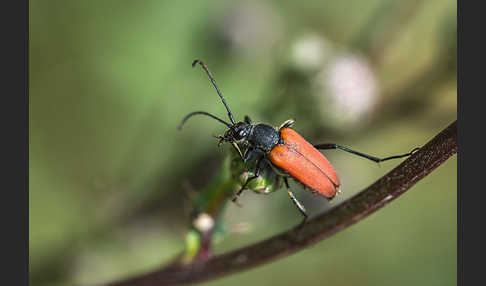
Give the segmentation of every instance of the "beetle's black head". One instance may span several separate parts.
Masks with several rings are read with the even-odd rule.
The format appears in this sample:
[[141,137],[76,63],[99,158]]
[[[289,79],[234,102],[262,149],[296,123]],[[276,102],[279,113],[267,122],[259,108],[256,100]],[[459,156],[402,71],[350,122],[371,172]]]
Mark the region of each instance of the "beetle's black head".
[[249,124],[245,122],[238,122],[230,127],[225,133],[223,137],[224,141],[230,142],[234,142],[247,139],[251,132],[251,124]]

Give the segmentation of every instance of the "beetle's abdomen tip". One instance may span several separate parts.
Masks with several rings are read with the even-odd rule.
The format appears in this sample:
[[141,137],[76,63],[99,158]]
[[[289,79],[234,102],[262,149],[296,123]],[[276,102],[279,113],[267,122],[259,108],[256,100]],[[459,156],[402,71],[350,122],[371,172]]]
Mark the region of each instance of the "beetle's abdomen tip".
[[342,191],[340,187],[340,185],[336,186],[335,186],[334,190],[331,195],[332,196],[328,197],[329,200],[334,199],[334,198],[342,193]]
[[342,192],[341,187],[342,186],[338,185],[335,190],[336,190],[336,194],[341,194]]

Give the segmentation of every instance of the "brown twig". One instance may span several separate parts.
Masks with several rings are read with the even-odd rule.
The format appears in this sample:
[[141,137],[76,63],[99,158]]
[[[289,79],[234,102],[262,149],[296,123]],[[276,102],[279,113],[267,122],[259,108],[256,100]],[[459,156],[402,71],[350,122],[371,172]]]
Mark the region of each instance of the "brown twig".
[[211,279],[247,269],[288,255],[324,239],[345,228],[361,220],[390,202],[409,189],[416,183],[457,152],[457,142],[456,122],[453,122],[418,151],[383,177],[361,192],[327,212],[311,219],[300,228],[296,228],[250,246],[187,265],[173,263],[159,270],[123,281],[112,283],[108,286],[139,286],[172,285],[198,282]]

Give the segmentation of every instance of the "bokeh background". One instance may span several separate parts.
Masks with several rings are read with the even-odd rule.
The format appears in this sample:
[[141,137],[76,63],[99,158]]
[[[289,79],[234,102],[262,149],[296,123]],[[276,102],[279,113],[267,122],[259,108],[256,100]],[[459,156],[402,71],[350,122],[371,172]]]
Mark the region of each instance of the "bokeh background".
[[[191,69],[191,61],[199,57],[208,64],[236,117],[241,120],[246,113],[254,120],[278,125],[288,118],[296,118],[295,129],[313,143],[337,143],[381,157],[404,153],[423,144],[456,119],[456,0],[247,1],[77,1],[31,0],[30,5],[30,95],[29,240],[31,285],[90,285],[125,278],[157,268],[183,250],[188,208],[184,193],[189,188],[200,190],[215,173],[225,154],[212,135],[224,132],[224,125],[203,117],[191,120],[180,133],[176,128],[182,117],[190,111],[203,110],[225,117],[226,113],[206,75],[200,68]],[[397,200],[361,222],[299,253],[252,270],[201,284],[217,285],[456,285],[456,208],[457,160],[455,156]],[[301,220],[285,191],[265,196],[247,192],[242,196],[243,209],[230,204],[225,215],[228,235],[215,246],[218,253],[246,245],[289,229]],[[376,164],[340,151],[325,151],[326,155],[340,173],[343,194],[330,203],[307,193],[296,183],[291,186],[312,215],[322,212],[366,187],[394,167],[399,161]]]

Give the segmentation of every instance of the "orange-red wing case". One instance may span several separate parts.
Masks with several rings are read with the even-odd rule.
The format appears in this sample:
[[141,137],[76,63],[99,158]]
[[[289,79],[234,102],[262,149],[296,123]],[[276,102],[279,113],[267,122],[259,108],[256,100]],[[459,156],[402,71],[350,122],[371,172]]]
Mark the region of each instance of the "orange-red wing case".
[[283,128],[280,131],[284,144],[278,145],[272,149],[268,156],[272,164],[286,172],[302,184],[311,189],[328,198],[334,197],[339,186],[339,180],[336,171],[327,159],[316,149],[294,130],[290,128]]

